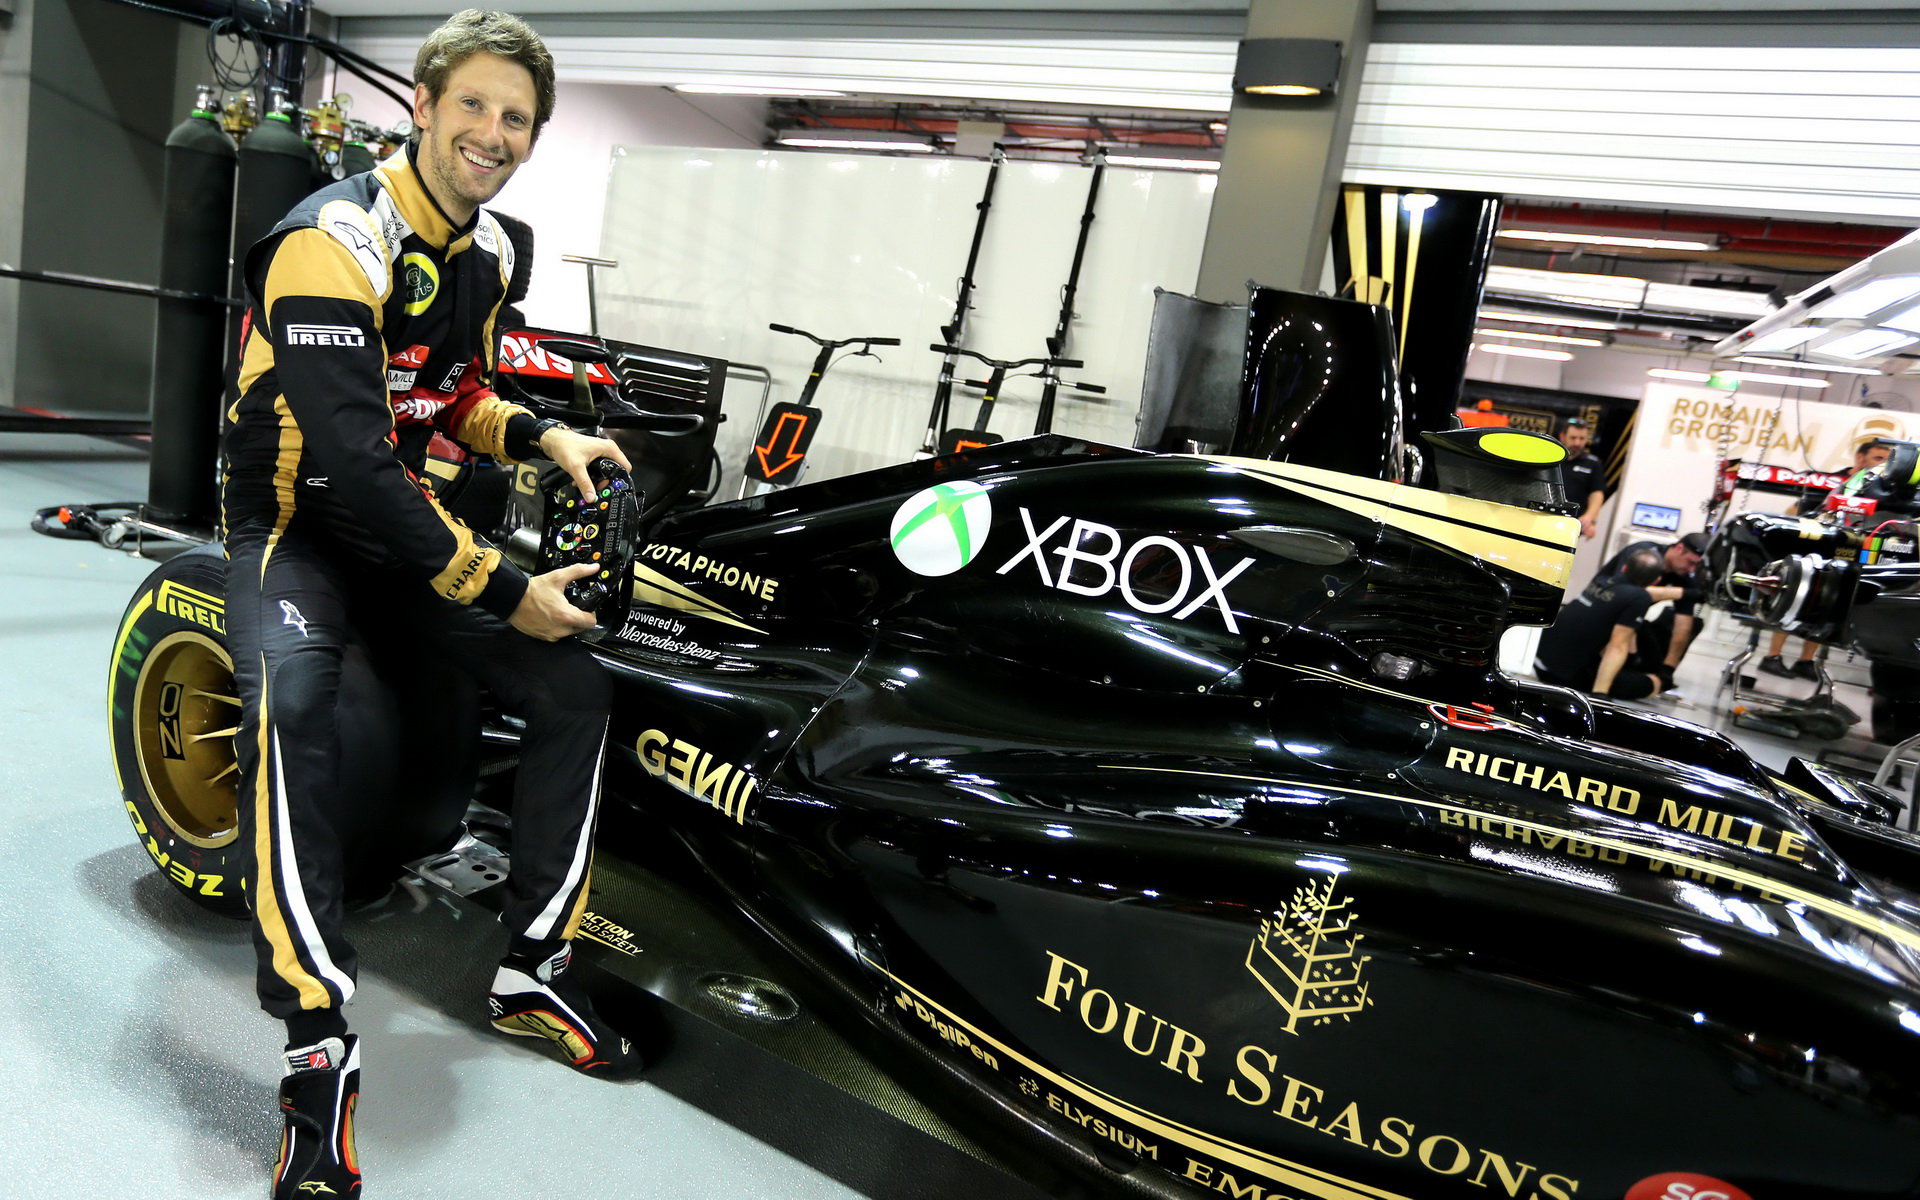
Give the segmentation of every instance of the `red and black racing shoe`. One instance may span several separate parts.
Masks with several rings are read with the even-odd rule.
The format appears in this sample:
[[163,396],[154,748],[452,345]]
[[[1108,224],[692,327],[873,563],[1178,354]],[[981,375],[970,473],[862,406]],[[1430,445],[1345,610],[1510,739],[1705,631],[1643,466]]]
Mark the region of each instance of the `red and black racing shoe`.
[[312,1200],[331,1196],[346,1197],[360,1195],[361,1181],[354,1141],[354,1115],[359,1089],[358,1037],[350,1034],[286,1052],[287,1072],[280,1084],[279,1099],[285,1122],[282,1146],[273,1181],[272,1200]]
[[488,1002],[492,1025],[499,1031],[514,1036],[544,1038],[553,1044],[575,1069],[593,1076],[611,1079],[630,1079],[644,1071],[645,1061],[631,1042],[600,1019],[583,987],[566,976],[570,958],[570,946],[563,947],[538,964],[519,963],[511,958],[501,964],[493,982]]

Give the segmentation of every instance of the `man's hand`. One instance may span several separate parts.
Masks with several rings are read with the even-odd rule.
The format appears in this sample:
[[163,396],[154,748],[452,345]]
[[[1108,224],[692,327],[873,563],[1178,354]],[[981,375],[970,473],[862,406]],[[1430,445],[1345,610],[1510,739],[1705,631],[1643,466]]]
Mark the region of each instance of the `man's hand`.
[[537,447],[541,454],[567,472],[583,497],[593,496],[599,488],[586,469],[597,458],[607,458],[617,462],[625,469],[631,470],[631,464],[617,444],[609,439],[586,435],[566,427],[556,427],[542,436]]
[[1674,602],[1679,600],[1686,594],[1683,588],[1672,586],[1651,586],[1645,589],[1655,602]]
[[1591,516],[1583,515],[1579,518],[1583,537],[1589,541],[1597,536],[1597,520]]
[[594,574],[598,568],[593,563],[577,563],[530,578],[527,590],[510,618],[511,625],[520,632],[540,640],[553,642],[594,627],[596,621],[593,614],[574,606],[566,599],[565,589],[568,584]]

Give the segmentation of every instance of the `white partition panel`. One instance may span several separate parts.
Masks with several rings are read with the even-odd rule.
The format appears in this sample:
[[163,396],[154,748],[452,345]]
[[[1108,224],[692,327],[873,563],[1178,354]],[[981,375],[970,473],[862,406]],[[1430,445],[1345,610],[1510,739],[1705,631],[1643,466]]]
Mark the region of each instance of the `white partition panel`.
[[[825,412],[806,477],[818,479],[906,460],[922,445],[941,358],[928,348],[951,317],[989,167],[973,160],[630,147],[618,151],[608,193],[601,252],[622,266],[605,274],[599,300],[602,330],[616,337],[766,366],[774,376],[772,401],[796,401],[814,354],[811,342],[767,330],[773,321],[832,337],[897,336],[903,345],[836,365],[816,399]],[[1104,401],[1061,392],[1054,430],[1126,444],[1132,437],[1154,287],[1192,290],[1214,180],[1180,173],[1108,169],[1088,247],[1067,353],[1088,363],[1077,376],[1110,388]],[[1091,171],[1057,164],[1010,162],[1001,168],[963,344],[1002,359],[1039,356],[1055,325]],[[728,417],[719,442],[732,496],[756,426],[758,390],[737,380],[729,385]],[[1032,431],[1039,394],[1037,382],[1022,379],[1007,389],[989,427],[1009,438]],[[979,393],[961,386],[954,393],[954,422],[971,424]],[[960,376],[980,377],[985,371],[969,363]]]

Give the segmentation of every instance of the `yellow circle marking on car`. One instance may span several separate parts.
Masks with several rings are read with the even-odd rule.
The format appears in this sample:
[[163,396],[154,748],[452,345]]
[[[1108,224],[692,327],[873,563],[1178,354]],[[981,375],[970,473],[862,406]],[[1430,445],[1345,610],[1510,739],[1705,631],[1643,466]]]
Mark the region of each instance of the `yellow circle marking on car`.
[[1479,441],[1479,447],[1488,454],[1518,462],[1546,465],[1558,464],[1566,458],[1566,448],[1559,442],[1535,435],[1510,432],[1497,432],[1484,435]]
[[229,656],[216,642],[196,631],[180,630],[163,637],[148,654],[135,687],[132,724],[137,758],[153,803],[174,834],[195,845],[214,849],[232,842],[237,835],[237,766],[233,741],[240,721],[240,705]]

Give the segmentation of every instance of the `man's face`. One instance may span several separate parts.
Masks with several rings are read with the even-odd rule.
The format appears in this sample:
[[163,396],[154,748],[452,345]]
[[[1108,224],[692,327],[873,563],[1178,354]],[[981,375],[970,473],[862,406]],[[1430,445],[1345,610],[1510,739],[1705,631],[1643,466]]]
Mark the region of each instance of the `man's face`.
[[1676,575],[1691,575],[1702,560],[1702,556],[1682,543],[1675,543],[1665,553],[1665,561],[1669,573]]
[[1571,457],[1577,456],[1585,452],[1590,442],[1591,430],[1584,426],[1569,426],[1561,430],[1559,437]]
[[1856,471],[1870,468],[1885,462],[1890,456],[1892,448],[1882,445],[1877,445],[1856,451],[1855,466]]
[[416,85],[413,120],[420,131],[419,167],[430,191],[451,219],[463,224],[477,207],[492,199],[531,152],[536,99],[532,74],[517,62],[486,51],[470,55],[451,71],[439,99],[431,99],[424,84]]

